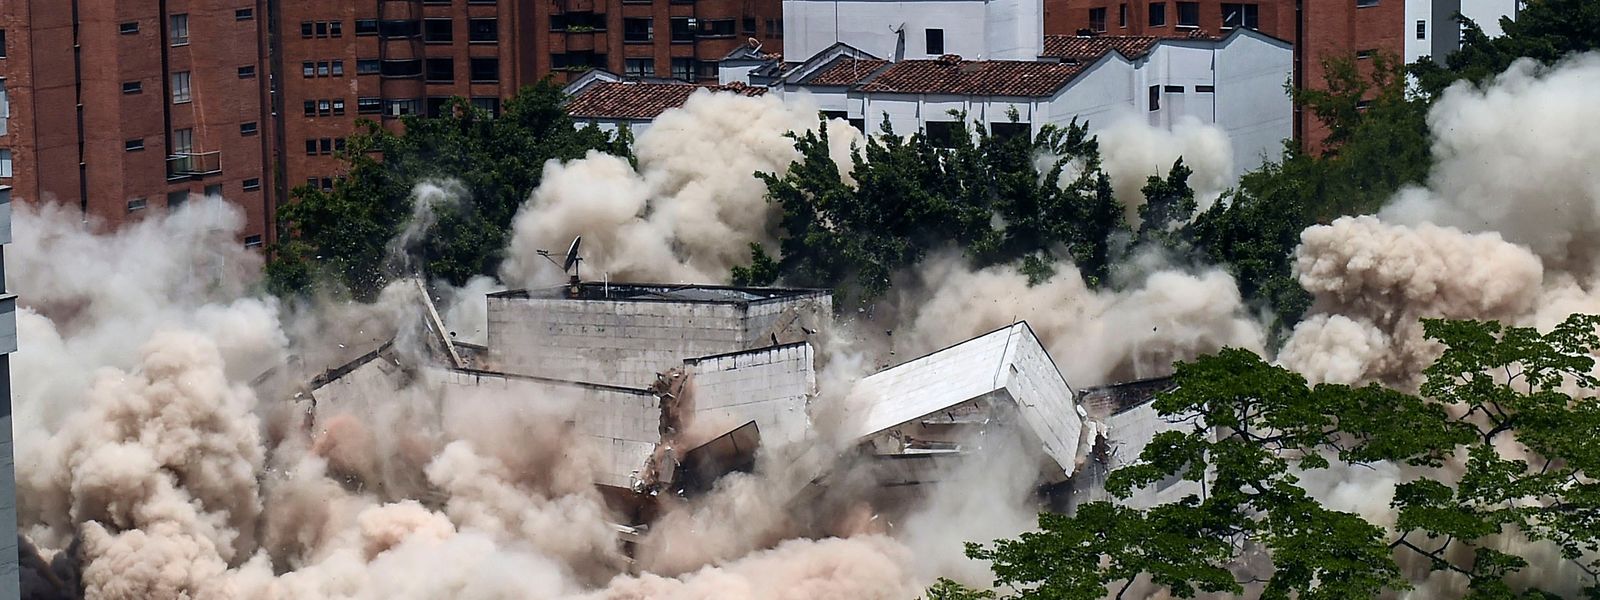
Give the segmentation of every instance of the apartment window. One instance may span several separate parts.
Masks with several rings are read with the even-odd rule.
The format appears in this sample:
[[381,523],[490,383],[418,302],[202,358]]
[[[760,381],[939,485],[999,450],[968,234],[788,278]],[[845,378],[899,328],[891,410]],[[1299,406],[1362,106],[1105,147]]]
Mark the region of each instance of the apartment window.
[[1184,87],[1180,85],[1165,85],[1164,88],[1165,92],[1170,93],[1182,94],[1184,91]]
[[671,42],[690,42],[694,40],[693,24],[693,20],[689,18],[672,17],[671,20]]
[[314,37],[315,27],[315,23],[310,21],[306,21],[301,23],[301,32],[302,38],[308,39]]
[[399,59],[397,60],[384,60],[381,64],[381,76],[391,78],[409,78],[422,76],[422,61],[418,59]]
[[1103,32],[1107,31],[1107,8],[1101,7],[1089,9],[1089,29],[1096,32]]
[[473,19],[469,19],[469,42],[494,42],[498,40],[498,30],[497,19],[491,18],[477,18]]
[[359,59],[356,64],[356,71],[357,75],[366,75],[377,74],[381,72],[381,61],[376,59]]
[[331,191],[333,188],[333,179],[329,177],[324,177],[319,179],[320,186],[323,191]]
[[470,100],[473,107],[487,111],[492,116],[498,116],[500,109],[500,99],[496,97],[475,97]]
[[330,75],[331,69],[330,62],[326,61],[320,61],[316,63],[316,73],[317,77],[326,77]]
[[317,115],[325,117],[332,115],[331,104],[331,100],[317,100]]
[[475,82],[495,82],[499,81],[499,62],[498,58],[470,58],[470,81]]
[[735,21],[732,19],[709,19],[700,21],[701,29],[701,36],[706,37],[731,37],[735,35]]
[[447,5],[451,4],[451,0],[422,0],[423,5],[424,4]]
[[241,124],[239,128],[241,136],[252,136],[258,134],[258,124],[255,122],[247,122]]
[[377,19],[357,19],[355,22],[355,34],[359,36],[377,35],[379,28]]
[[193,153],[193,130],[186,128],[173,131],[173,154],[178,155],[185,155]]
[[1356,0],[1356,6],[1359,8],[1363,8],[1374,7],[1379,5],[1379,0]]
[[1148,87],[1148,111],[1153,112],[1160,110],[1161,90],[1161,86],[1157,85],[1153,85]]
[[1197,93],[1214,93],[1214,86],[1210,85],[1196,85],[1193,90]]
[[342,99],[334,99],[332,102],[332,111],[334,116],[343,116],[345,113],[345,101]]
[[672,58],[671,67],[671,77],[687,81],[692,81],[695,69],[694,65],[695,61],[693,58]]
[[144,140],[142,138],[125,140],[125,151],[130,152],[145,150]]
[[1128,7],[1126,3],[1119,4],[1118,11],[1118,25],[1122,28],[1126,28],[1128,24]]
[[244,248],[249,249],[258,248],[262,246],[262,237],[259,235],[251,235],[244,238]]
[[172,74],[172,102],[176,104],[179,103],[186,103],[191,101],[190,76],[190,72],[185,71]]
[[1363,111],[1369,108],[1371,104],[1371,100],[1359,100],[1356,105],[1356,108]]
[[1200,16],[1200,6],[1198,2],[1177,2],[1177,27],[1194,28],[1199,26]]
[[1031,137],[1031,124],[1027,122],[1011,122],[1001,122],[991,123],[989,127],[989,132],[993,137],[1004,140],[1019,138],[1027,140]]
[[925,43],[926,53],[930,55],[943,55],[945,51],[944,38],[944,33],[942,29],[938,29],[930,28],[925,31]]
[[203,194],[206,196],[211,196],[220,197],[222,194],[222,184],[213,184],[205,187]]
[[951,148],[955,146],[956,140],[957,122],[950,122],[928,121],[924,126],[927,142],[937,148]]
[[435,82],[448,83],[454,81],[454,64],[452,58],[429,58],[425,60],[425,80],[429,82]]
[[329,32],[328,23],[323,21],[314,22],[315,37],[324,38],[329,37]]
[[308,78],[315,76],[315,62],[309,61],[302,62],[303,77]]
[[445,105],[449,98],[443,97],[427,97],[425,104],[425,114],[431,118],[435,118],[443,116],[445,112]]
[[142,93],[142,82],[136,81],[124,82],[122,85],[122,93],[127,94],[137,94]]
[[332,154],[334,150],[333,138],[322,138],[318,140],[318,148],[320,154]]
[[756,18],[746,17],[742,19],[742,29],[744,34],[748,36],[753,36],[757,35],[757,22]]
[[696,73],[698,78],[711,80],[718,79],[719,75],[719,63],[715,61],[702,61],[696,63]]
[[188,18],[187,14],[176,14],[170,16],[170,29],[169,34],[172,46],[179,46],[189,44],[189,37]]
[[632,43],[643,42],[650,42],[653,38],[653,19],[648,17],[642,18],[623,18],[624,30],[624,41]]
[[358,110],[358,114],[380,114],[383,110],[383,102],[381,98],[375,97],[361,97],[357,99]]
[[317,140],[313,139],[307,139],[305,142],[305,153],[309,156],[313,156],[317,154]]
[[1165,3],[1152,3],[1149,5],[1148,18],[1148,23],[1150,27],[1161,27],[1166,25]]
[[0,178],[10,178],[14,175],[12,169],[13,163],[13,157],[11,149],[0,149]]
[[252,178],[243,180],[242,185],[242,189],[245,191],[252,191],[260,189],[261,185],[259,178]]
[[1427,39],[1427,22],[1424,20],[1418,20],[1416,23],[1415,35],[1416,39],[1423,40]]
[[256,73],[255,66],[251,65],[252,66],[244,66],[238,67],[237,72],[238,78],[243,79],[250,79],[255,77]]
[[333,76],[344,76],[344,68],[342,60],[336,60],[331,63],[332,68],[331,71]]
[[453,41],[453,20],[449,19],[425,19],[423,25],[423,38],[426,43],[449,43]]
[[10,115],[10,109],[9,98],[6,88],[6,80],[0,76],[0,135],[6,135],[8,132],[8,123]]
[[1224,3],[1222,7],[1222,29],[1231,29],[1241,27],[1251,29],[1259,29],[1259,18],[1258,5],[1250,4]]
[[416,99],[385,99],[383,113],[387,116],[396,117],[406,115],[415,114],[420,107],[420,102]]
[[235,10],[235,17],[236,21],[242,21],[253,20],[254,16],[253,8],[244,8]]
[[170,192],[166,195],[166,201],[169,209],[176,209],[184,205],[189,198],[190,190],[178,190]]
[[650,58],[629,58],[625,60],[625,75],[637,77],[653,77],[655,74],[654,59]]
[[342,37],[342,21],[332,21],[328,23],[329,37],[333,37],[335,38]]
[[135,21],[136,22],[124,22],[119,24],[119,33],[124,35],[137,34],[140,29],[139,23]]
[[147,205],[147,200],[141,197],[139,198],[134,198],[127,201],[126,206],[129,213],[145,209]]
[[1371,59],[1376,53],[1376,49],[1364,49],[1356,51],[1356,58],[1359,60]]
[[303,115],[306,117],[316,117],[316,102],[313,100],[306,100],[303,104]]

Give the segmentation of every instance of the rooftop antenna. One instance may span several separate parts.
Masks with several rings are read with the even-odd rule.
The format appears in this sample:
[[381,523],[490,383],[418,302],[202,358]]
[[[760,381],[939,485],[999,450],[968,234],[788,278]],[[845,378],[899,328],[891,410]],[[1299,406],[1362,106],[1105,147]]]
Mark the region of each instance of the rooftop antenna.
[[580,264],[582,260],[579,254],[581,242],[581,235],[575,237],[571,243],[563,261],[558,264],[548,250],[539,250],[538,254],[560,267],[563,271],[569,275],[569,295],[576,297],[580,290]]

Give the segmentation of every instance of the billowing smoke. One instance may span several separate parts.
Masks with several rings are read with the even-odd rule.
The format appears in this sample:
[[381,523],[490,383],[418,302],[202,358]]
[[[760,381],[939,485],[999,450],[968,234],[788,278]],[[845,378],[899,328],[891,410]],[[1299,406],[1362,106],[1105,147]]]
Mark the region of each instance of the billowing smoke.
[[[786,103],[774,96],[753,97],[696,91],[682,108],[662,114],[636,140],[637,170],[621,158],[593,152],[581,160],[547,163],[541,186],[518,215],[501,276],[509,285],[527,287],[562,282],[560,270],[536,253],[542,248],[559,254],[576,235],[587,236],[583,256],[589,279],[607,278],[632,281],[691,282],[724,281],[732,266],[748,263],[752,241],[771,245],[776,207],[765,200],[765,185],[754,176],[756,172],[782,173],[799,155],[785,134],[818,128],[817,108],[801,101]],[[861,139],[854,129],[837,120],[827,126],[835,162],[848,166],[851,144]]]
[[1138,223],[1138,209],[1144,202],[1142,190],[1150,176],[1166,176],[1176,160],[1182,158],[1186,166],[1193,170],[1189,183],[1202,210],[1211,205],[1234,181],[1233,150],[1226,133],[1217,126],[1205,123],[1192,116],[1181,117],[1170,129],[1150,126],[1142,115],[1124,114],[1112,119],[1108,126],[1090,131],[1099,139],[1103,167],[1111,181],[1115,197],[1125,205],[1130,222]]

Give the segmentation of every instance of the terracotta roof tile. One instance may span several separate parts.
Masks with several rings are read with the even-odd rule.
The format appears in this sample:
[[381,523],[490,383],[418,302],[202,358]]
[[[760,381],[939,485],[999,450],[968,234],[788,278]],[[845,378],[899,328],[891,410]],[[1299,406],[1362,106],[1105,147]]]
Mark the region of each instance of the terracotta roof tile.
[[1103,35],[1091,36],[1049,35],[1045,36],[1042,57],[1089,62],[1099,58],[1112,50],[1116,50],[1130,59],[1140,58],[1148,54],[1159,41],[1166,39],[1174,40],[1189,39],[1212,40],[1219,39],[1201,30],[1193,30],[1181,35],[1165,36],[1137,36]]
[[894,64],[859,89],[871,92],[1040,97],[1053,95],[1082,71],[1083,65],[1028,61],[966,61],[951,55],[933,60],[906,60]]
[[589,118],[635,119],[645,120],[653,119],[669,109],[681,107],[694,92],[701,89],[730,92],[748,96],[758,96],[766,93],[766,88],[737,84],[704,86],[691,84],[655,83],[601,82],[590,86],[568,101],[565,108],[572,117]]
[[801,82],[807,85],[832,86],[847,86],[859,83],[876,71],[890,62],[879,59],[857,59],[846,56],[841,56],[828,65],[819,69]]

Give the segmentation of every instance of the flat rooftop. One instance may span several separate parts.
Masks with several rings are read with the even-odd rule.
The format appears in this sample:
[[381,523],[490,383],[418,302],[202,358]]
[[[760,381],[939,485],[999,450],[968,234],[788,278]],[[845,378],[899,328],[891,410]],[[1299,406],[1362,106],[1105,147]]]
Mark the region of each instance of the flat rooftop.
[[510,290],[489,294],[489,298],[571,300],[732,304],[741,305],[765,302],[826,296],[830,294],[829,290],[796,288],[761,288],[706,285],[628,284],[585,282],[580,284],[576,296],[570,294],[570,285],[535,289]]

